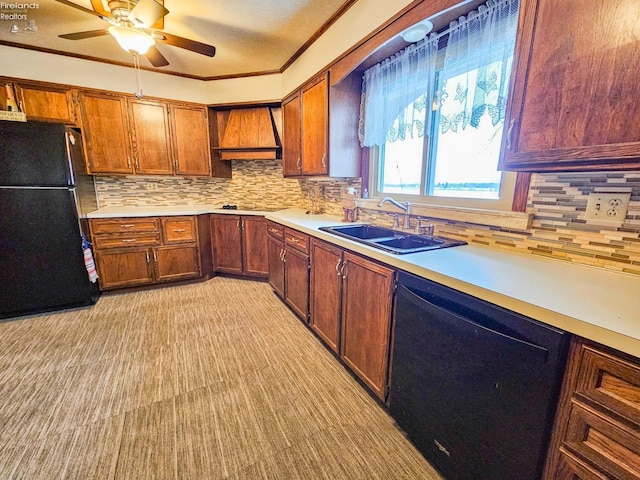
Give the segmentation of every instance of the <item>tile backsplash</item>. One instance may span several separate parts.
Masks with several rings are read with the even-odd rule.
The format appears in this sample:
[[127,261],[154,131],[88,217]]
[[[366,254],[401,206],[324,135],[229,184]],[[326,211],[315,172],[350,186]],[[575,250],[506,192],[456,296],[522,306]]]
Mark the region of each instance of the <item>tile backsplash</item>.
[[319,193],[318,206],[323,212],[338,215],[343,214],[339,203],[342,189],[351,185],[359,187],[360,179],[303,180],[282,178],[282,160],[262,161],[232,161],[232,179],[210,178],[197,178],[146,176],[95,176],[97,194],[100,206],[169,206],[195,204],[217,205],[234,204],[239,208],[249,210],[274,210],[294,207],[312,209],[312,197]]
[[[640,172],[597,172],[593,173],[557,173],[533,175],[528,197],[527,211],[533,215],[532,227],[524,232],[495,227],[433,219],[437,234],[465,240],[470,243],[501,248],[640,275]],[[340,202],[343,189],[350,186],[360,189],[360,181],[356,179],[340,180],[300,180],[283,178],[281,160],[271,161],[233,161],[233,179],[162,177],[95,177],[100,206],[129,206],[207,204],[219,205],[236,204],[239,208],[271,210],[293,207],[312,209],[312,198],[319,194],[318,205],[323,212],[342,216]],[[631,200],[625,222],[621,224],[610,224],[584,219],[589,192],[631,193]],[[390,215],[360,208],[357,219],[390,225],[392,221]]]

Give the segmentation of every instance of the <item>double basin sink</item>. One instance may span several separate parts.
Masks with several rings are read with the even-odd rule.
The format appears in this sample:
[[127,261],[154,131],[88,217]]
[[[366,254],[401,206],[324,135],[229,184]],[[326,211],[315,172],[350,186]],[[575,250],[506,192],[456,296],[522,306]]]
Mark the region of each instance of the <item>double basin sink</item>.
[[320,230],[326,231],[335,235],[396,254],[406,254],[457,246],[467,244],[463,241],[449,239],[442,237],[418,235],[383,227],[372,225],[341,225],[339,226],[320,227]]

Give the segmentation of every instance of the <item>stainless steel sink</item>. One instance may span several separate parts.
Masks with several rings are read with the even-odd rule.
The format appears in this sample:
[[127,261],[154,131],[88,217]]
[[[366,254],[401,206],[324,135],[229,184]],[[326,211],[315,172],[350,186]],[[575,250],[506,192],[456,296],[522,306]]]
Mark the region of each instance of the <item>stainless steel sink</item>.
[[463,241],[450,239],[442,237],[418,235],[396,230],[389,228],[372,225],[342,225],[338,226],[320,227],[321,230],[367,245],[374,247],[396,254],[406,254],[457,246],[467,244]]

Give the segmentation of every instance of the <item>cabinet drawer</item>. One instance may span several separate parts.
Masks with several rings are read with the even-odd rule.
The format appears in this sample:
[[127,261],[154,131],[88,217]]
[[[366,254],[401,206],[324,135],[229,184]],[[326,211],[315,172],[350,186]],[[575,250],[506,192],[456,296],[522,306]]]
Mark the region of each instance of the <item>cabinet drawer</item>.
[[575,457],[564,450],[561,450],[560,455],[558,469],[554,477],[557,480],[608,480],[608,477],[604,474],[599,472],[584,462]]
[[159,231],[159,222],[158,218],[153,217],[149,218],[120,218],[98,219],[91,219],[91,230],[94,235],[118,233],[141,232],[148,232]]
[[272,237],[277,239],[284,240],[284,227],[276,223],[269,221],[268,222],[267,228],[268,234],[268,235]]
[[640,366],[587,345],[583,345],[581,353],[581,367],[576,389],[577,395],[588,399],[609,410],[617,415],[621,415],[630,422],[640,431]]
[[291,247],[301,252],[308,254],[309,252],[309,238],[306,234],[287,228],[285,230],[285,245]]
[[97,250],[108,248],[118,248],[136,246],[155,246],[160,244],[159,232],[151,232],[149,233],[117,234],[111,235],[102,235],[94,236],[93,240],[94,246]]
[[564,447],[568,450],[585,459],[617,478],[632,479],[636,480],[640,479],[640,439],[638,431],[603,415],[587,406],[574,401],[572,405]]
[[168,217],[166,218],[162,218],[162,234],[163,244],[179,243],[196,242],[196,228],[195,217]]

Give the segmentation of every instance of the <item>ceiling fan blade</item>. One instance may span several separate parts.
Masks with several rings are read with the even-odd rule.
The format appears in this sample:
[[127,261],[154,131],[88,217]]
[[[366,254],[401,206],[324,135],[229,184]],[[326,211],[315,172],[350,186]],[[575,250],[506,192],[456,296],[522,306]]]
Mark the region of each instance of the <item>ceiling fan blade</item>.
[[213,46],[209,45],[182,37],[170,34],[160,31],[153,31],[153,37],[157,40],[167,44],[188,50],[211,57],[215,55],[217,49]]
[[72,40],[79,40],[83,39],[96,37],[109,34],[107,29],[101,29],[99,30],[95,30],[79,32],[69,34],[59,35],[60,39],[61,38]]
[[129,20],[138,26],[148,28],[155,24],[159,20],[169,13],[169,10],[155,0],[139,0],[138,2],[132,10],[129,16]]
[[88,9],[68,0],[53,0],[59,3],[72,7],[84,12],[102,19],[108,22],[113,23],[113,17],[93,10]]
[[110,16],[110,12],[105,9],[102,0],[91,0],[92,7],[94,11],[100,14]]
[[159,50],[155,46],[151,46],[144,55],[150,62],[154,67],[161,67],[169,65],[169,63]]

